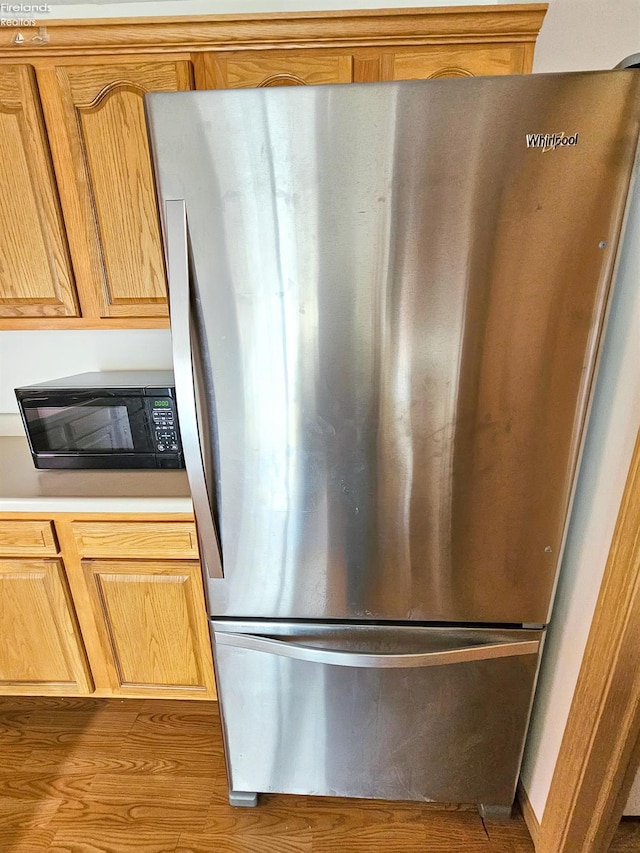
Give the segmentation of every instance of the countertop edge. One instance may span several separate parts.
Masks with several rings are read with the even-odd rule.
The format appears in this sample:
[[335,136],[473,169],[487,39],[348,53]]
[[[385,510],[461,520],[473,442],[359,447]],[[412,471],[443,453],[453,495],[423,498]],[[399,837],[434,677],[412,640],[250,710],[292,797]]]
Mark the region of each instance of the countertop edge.
[[184,513],[193,514],[193,506],[190,498],[184,497],[180,498],[112,497],[42,497],[26,498],[0,499],[0,513],[94,513],[169,514]]

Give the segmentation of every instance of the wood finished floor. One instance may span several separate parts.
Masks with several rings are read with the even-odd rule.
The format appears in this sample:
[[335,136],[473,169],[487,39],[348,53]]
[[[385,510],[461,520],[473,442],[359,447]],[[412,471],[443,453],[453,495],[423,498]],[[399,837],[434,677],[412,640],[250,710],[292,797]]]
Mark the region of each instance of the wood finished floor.
[[[261,797],[258,809],[234,810],[227,803],[227,788],[216,704],[179,701],[24,698],[0,698],[0,853],[198,853],[491,853],[533,853],[533,846],[520,815],[506,824],[483,822],[472,808],[270,795]],[[640,851],[640,836],[629,823],[616,853]]]

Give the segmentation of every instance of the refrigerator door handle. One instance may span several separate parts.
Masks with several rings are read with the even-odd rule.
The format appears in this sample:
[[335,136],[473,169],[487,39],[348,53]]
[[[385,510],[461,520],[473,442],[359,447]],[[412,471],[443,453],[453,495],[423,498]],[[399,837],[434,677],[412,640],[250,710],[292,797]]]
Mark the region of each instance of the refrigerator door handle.
[[206,571],[211,578],[223,578],[223,572],[219,539],[213,517],[205,475],[199,435],[192,356],[191,313],[191,298],[189,272],[189,259],[186,205],[183,199],[166,201],[165,211],[167,266],[169,285],[174,374],[184,458],[196,517],[201,554]]
[[427,667],[526,655],[537,654],[540,644],[539,639],[466,646],[448,650],[416,653],[385,654],[358,652],[313,647],[306,645],[253,635],[220,632],[216,631],[214,635],[216,644],[232,646],[253,651],[260,651],[288,658],[329,665],[372,668],[394,668]]

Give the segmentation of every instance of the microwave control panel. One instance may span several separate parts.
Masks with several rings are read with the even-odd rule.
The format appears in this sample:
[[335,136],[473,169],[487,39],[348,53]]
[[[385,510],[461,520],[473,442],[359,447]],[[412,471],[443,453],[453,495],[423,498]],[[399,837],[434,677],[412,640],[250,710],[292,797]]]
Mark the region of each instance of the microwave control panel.
[[151,403],[151,425],[156,453],[164,455],[172,455],[180,453],[181,449],[174,400],[170,398],[152,398]]

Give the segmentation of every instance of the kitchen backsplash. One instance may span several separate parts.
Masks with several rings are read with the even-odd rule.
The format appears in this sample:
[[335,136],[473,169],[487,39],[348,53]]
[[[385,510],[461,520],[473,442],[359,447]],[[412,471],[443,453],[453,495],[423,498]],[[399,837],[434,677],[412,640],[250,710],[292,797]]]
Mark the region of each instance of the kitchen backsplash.
[[28,331],[0,331],[0,435],[13,432],[18,411],[14,393],[16,387],[83,372],[105,370],[172,369],[170,330],[74,330],[70,331],[52,330],[32,330]]

